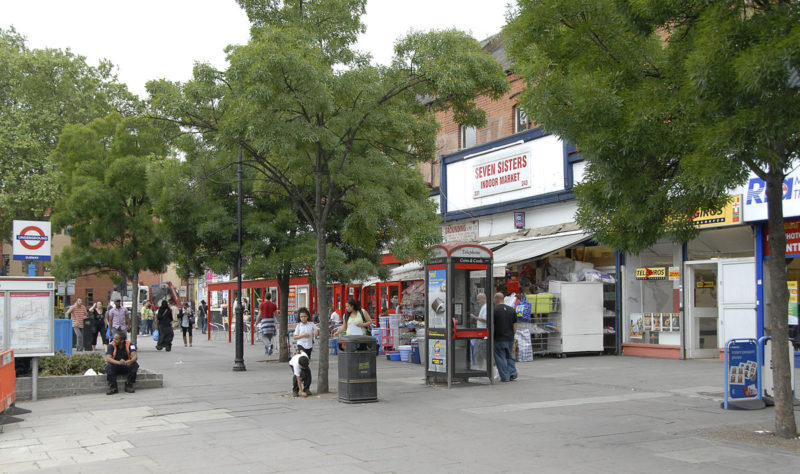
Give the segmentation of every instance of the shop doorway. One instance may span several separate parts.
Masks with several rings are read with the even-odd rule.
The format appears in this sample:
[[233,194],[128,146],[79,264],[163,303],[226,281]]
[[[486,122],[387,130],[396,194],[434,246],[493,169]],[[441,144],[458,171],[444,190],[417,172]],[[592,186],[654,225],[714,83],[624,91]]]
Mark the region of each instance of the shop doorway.
[[740,259],[725,259],[719,261],[720,275],[720,288],[719,297],[721,348],[729,339],[740,338],[756,338],[757,331],[756,326],[757,317],[756,312],[756,289],[755,262],[753,258],[742,258]]
[[686,323],[685,341],[687,352],[687,358],[719,358],[721,349],[727,340],[735,338],[754,338],[756,333],[756,312],[755,267],[754,258],[737,258],[708,261],[694,261],[685,263],[686,284],[684,292]]
[[685,345],[687,353],[687,358],[717,358],[719,345],[718,323],[719,319],[718,304],[718,261],[696,261],[685,263],[685,279],[684,302],[686,324],[685,329]]

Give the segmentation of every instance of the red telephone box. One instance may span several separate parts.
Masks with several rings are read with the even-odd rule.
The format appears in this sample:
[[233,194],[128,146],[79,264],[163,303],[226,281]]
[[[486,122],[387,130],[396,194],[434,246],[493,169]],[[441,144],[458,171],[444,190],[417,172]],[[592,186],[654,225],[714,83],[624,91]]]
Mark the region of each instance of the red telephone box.
[[488,377],[492,384],[493,324],[490,316],[483,323],[478,315],[492,315],[492,269],[493,255],[490,250],[477,244],[462,242],[447,242],[433,247],[433,256],[426,264],[426,328],[425,351],[426,383],[446,382],[449,388],[454,381],[466,381],[472,377]]

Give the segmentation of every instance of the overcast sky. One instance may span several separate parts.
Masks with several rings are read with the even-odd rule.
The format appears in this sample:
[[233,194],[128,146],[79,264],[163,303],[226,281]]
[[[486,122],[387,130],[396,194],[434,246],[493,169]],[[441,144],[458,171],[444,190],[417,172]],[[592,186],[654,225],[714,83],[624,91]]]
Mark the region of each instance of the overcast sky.
[[[11,26],[28,39],[28,47],[70,49],[74,53],[86,56],[90,64],[95,65],[100,58],[109,59],[118,67],[118,78],[140,97],[145,95],[144,84],[159,77],[181,82],[190,78],[194,61],[209,62],[219,68],[225,68],[224,48],[230,44],[247,43],[249,26],[246,16],[233,0],[0,0],[0,28],[7,29]],[[378,62],[389,63],[394,41],[412,29],[421,30],[456,27],[481,40],[499,32],[505,22],[506,5],[511,0],[369,0],[366,17],[367,33],[359,42],[360,48],[370,51]]]

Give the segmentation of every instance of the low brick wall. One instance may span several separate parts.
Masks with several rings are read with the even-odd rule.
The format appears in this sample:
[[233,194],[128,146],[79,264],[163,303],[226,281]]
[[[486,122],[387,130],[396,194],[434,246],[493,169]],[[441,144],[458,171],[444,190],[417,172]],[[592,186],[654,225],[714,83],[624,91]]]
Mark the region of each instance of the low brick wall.
[[[105,393],[107,388],[106,375],[85,376],[81,375],[71,376],[38,376],[38,399],[54,398],[86,394]],[[136,389],[163,388],[163,374],[152,373],[140,368],[137,375]],[[32,400],[32,377],[20,377],[16,379],[15,387],[16,401]],[[124,389],[125,376],[118,376],[118,383],[120,390]]]

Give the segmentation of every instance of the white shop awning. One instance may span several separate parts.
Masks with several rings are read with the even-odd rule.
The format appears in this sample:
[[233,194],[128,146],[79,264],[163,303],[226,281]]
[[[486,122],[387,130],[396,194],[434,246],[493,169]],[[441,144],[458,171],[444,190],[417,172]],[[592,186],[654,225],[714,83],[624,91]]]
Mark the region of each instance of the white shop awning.
[[397,267],[391,270],[390,281],[424,280],[424,269],[422,264],[418,262],[410,262]]
[[588,234],[579,231],[574,232],[559,234],[531,239],[512,241],[500,248],[494,251],[493,272],[493,277],[501,277],[505,275],[505,269],[507,265],[547,255],[561,250],[567,248],[591,238]]

